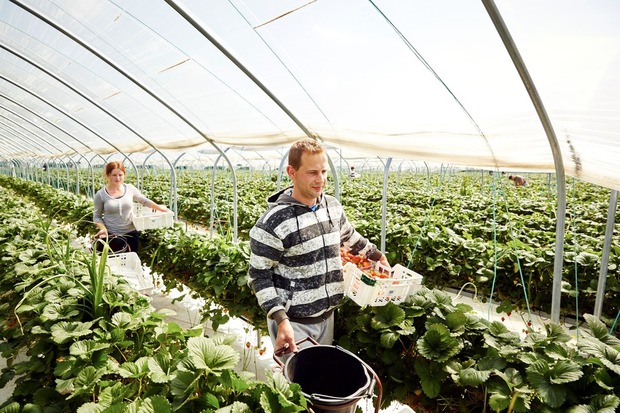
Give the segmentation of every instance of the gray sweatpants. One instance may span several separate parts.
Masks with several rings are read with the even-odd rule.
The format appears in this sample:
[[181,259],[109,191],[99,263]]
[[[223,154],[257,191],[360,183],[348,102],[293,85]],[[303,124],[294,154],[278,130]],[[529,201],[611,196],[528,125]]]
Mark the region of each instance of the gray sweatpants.
[[[334,313],[332,313],[328,319],[319,323],[313,324],[304,324],[293,322],[291,322],[295,337],[295,341],[297,342],[307,337],[311,337],[320,344],[327,345],[333,345],[334,333]],[[277,324],[273,319],[268,319],[267,322],[272,345],[274,346],[274,351],[276,350],[275,345],[277,334]],[[309,340],[301,344],[300,348],[314,345]],[[289,353],[279,358],[284,362],[288,359],[292,353]]]

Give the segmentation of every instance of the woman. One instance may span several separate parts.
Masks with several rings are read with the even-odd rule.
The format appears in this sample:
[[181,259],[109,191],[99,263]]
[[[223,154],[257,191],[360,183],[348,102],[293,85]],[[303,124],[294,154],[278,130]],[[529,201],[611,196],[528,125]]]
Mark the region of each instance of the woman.
[[[95,238],[110,238],[110,248],[117,253],[127,245],[130,251],[137,252],[139,244],[139,234],[133,223],[133,202],[138,203],[161,212],[169,212],[167,208],[157,204],[147,198],[133,185],[124,183],[126,169],[122,163],[113,161],[106,164],[104,172],[107,184],[94,195],[94,209],[93,220],[99,231],[95,234]],[[124,241],[120,245],[113,243],[114,235]]]

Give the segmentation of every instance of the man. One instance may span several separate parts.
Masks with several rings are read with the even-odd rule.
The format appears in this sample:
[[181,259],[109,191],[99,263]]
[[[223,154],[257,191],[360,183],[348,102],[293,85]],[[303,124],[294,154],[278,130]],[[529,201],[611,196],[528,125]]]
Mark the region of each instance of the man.
[[344,283],[340,255],[341,244],[355,254],[360,253],[389,267],[387,259],[373,244],[356,232],[348,220],[340,203],[333,197],[322,193],[327,181],[328,160],[325,150],[320,143],[312,139],[302,139],[293,143],[289,151],[287,173],[294,185],[268,197],[267,210],[250,231],[251,249],[249,280],[260,305],[266,311],[269,332],[275,350],[284,354],[297,351],[296,341],[310,336],[322,344],[331,345],[333,341],[334,319],[333,310],[341,301],[344,295]]
[[527,186],[527,181],[522,176],[516,175],[510,175],[508,178],[508,179],[513,181],[516,187],[523,186]]

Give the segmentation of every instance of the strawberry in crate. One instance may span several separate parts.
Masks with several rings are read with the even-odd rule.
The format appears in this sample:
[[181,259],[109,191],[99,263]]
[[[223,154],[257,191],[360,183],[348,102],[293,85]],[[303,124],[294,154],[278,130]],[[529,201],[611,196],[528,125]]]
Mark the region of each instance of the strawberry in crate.
[[340,254],[343,267],[347,263],[351,263],[355,265],[360,269],[365,270],[371,269],[374,265],[374,262],[365,257],[361,255],[355,255],[345,248],[340,248]]

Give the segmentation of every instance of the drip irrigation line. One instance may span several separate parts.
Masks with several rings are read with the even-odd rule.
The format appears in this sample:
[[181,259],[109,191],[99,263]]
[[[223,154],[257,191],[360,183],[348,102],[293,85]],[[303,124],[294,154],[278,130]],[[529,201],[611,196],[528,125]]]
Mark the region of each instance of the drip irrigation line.
[[513,242],[513,246],[519,274],[520,279],[523,290],[526,307],[528,314],[530,323],[532,322],[532,318],[528,295],[522,269],[518,252],[517,240],[515,234],[512,220],[510,217],[510,212],[508,208],[508,203],[506,195],[506,191],[503,191],[504,203],[508,220],[508,224],[511,238]]
[[407,264],[407,269],[409,269],[416,252],[422,236],[422,234],[426,228],[434,208],[434,205],[438,195],[442,189],[445,172],[447,168],[444,170],[442,165],[440,172],[440,178],[439,185],[429,207],[428,212],[425,218],[425,220],[414,245],[414,249],[411,253],[409,260]]
[[610,329],[609,334],[612,335],[616,325],[620,317],[620,310],[619,310],[617,315]]

